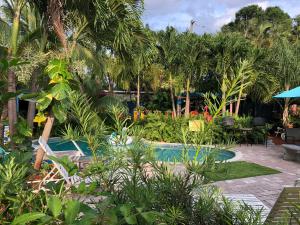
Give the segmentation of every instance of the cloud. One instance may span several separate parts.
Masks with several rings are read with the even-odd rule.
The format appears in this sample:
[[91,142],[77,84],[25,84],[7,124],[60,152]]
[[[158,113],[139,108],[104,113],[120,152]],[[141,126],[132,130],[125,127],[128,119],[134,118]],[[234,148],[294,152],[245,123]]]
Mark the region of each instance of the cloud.
[[191,19],[196,20],[195,28],[195,32],[200,33],[214,33],[220,30],[223,25],[233,20],[236,12],[242,7],[253,4],[257,4],[264,9],[270,6],[279,6],[293,17],[300,13],[300,7],[299,0],[145,0],[145,10],[143,16],[144,23],[149,25],[152,29],[157,30],[163,29],[167,26],[173,26],[181,31],[185,31],[189,26]]

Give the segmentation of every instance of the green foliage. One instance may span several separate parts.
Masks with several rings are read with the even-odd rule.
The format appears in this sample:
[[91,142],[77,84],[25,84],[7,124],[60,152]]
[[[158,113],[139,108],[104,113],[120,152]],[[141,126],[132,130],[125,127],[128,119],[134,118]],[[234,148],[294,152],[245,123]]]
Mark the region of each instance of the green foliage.
[[92,104],[87,96],[81,94],[75,91],[71,91],[68,95],[70,111],[69,112],[69,116],[70,120],[66,123],[65,131],[63,131],[63,136],[67,139],[76,140],[80,140],[84,139],[87,143],[93,154],[94,159],[96,160],[97,151],[103,146],[104,140],[106,133],[106,128],[103,122],[97,113]]
[[21,215],[13,220],[12,224],[18,225],[30,223],[31,224],[54,224],[61,223],[69,225],[82,224],[92,224],[93,218],[89,217],[88,216],[89,220],[84,219],[79,219],[80,212],[84,215],[89,214],[90,216],[93,212],[92,209],[76,200],[65,200],[60,197],[56,195],[47,196],[47,200],[45,206],[47,210],[43,212],[32,212]]
[[8,159],[2,164],[0,164],[0,180],[1,184],[0,191],[0,199],[4,199],[8,197],[17,192],[24,184],[24,178],[26,177],[28,169],[25,165],[19,164],[15,162],[15,159],[16,158],[12,157]]
[[145,106],[148,110],[158,110],[163,111],[163,112],[168,110],[171,108],[171,104],[170,100],[169,93],[168,93],[164,90],[159,90],[159,91],[154,94],[154,95],[150,97],[150,100],[146,101]]
[[68,156],[64,156],[59,158],[52,156],[48,156],[49,158],[50,159],[58,163],[63,166],[66,170],[68,172],[69,176],[73,176],[74,175],[78,172],[78,168],[76,164],[71,161]]
[[70,85],[70,81],[73,78],[71,73],[69,72],[68,65],[64,60],[58,59],[54,59],[49,61],[48,65],[45,70],[48,75],[50,79],[49,86],[50,89],[46,91],[41,93],[37,100],[37,108],[39,111],[38,116],[43,117],[45,110],[52,106],[52,112],[57,119],[61,123],[65,121],[67,117],[66,113],[68,106],[67,96],[68,96],[72,89]]
[[20,116],[16,125],[16,133],[13,138],[14,142],[17,144],[26,144],[26,141],[28,141],[28,139],[32,137],[32,129],[28,126],[27,121],[23,118],[21,117]]
[[[203,120],[202,116],[195,117],[188,119],[181,117],[173,119],[160,114],[151,113],[146,116],[146,118],[144,121],[140,121],[133,126],[143,128],[143,132],[141,132],[142,137],[148,140],[153,141],[160,141],[174,143],[196,143],[201,145],[210,144],[231,144],[235,142],[242,142],[244,138],[242,131],[239,129],[245,127],[249,128],[253,127],[252,122],[253,118],[249,116],[234,117],[234,125],[231,130],[226,129],[222,124],[223,117],[217,117],[214,121],[209,123],[205,122],[204,130],[196,132],[189,131],[189,121],[196,120]],[[267,133],[268,127],[264,126],[265,127],[259,127],[253,128],[253,130],[248,138],[255,143],[262,143],[265,139]]]
[[149,140],[157,141],[161,141],[177,143],[182,142],[182,134],[181,129],[187,129],[188,125],[188,120],[184,118],[179,118],[174,120],[171,118],[166,118],[166,116],[159,114],[158,114],[152,113],[154,114],[149,114],[146,116],[146,120],[144,121],[139,122],[142,127],[143,125],[144,131],[144,137]]

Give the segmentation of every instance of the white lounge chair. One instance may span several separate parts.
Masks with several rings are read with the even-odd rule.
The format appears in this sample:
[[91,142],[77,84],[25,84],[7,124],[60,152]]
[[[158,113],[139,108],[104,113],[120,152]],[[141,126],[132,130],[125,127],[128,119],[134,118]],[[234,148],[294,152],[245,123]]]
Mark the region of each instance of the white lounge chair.
[[[65,168],[59,163],[52,160],[53,162],[53,168],[43,179],[40,183],[39,188],[40,189],[42,185],[43,185],[49,182],[59,182],[57,181],[65,180],[68,186],[77,185],[84,181],[84,182],[88,184],[92,182],[92,178],[86,178],[84,179],[75,174],[75,175],[70,176]],[[57,156],[51,149],[44,139],[41,136],[39,139],[39,143],[41,147],[45,152],[47,156],[52,156],[57,157]],[[71,160],[75,161],[79,159],[80,156],[81,158],[81,154],[80,152],[70,157]],[[62,178],[57,177],[59,174]]]

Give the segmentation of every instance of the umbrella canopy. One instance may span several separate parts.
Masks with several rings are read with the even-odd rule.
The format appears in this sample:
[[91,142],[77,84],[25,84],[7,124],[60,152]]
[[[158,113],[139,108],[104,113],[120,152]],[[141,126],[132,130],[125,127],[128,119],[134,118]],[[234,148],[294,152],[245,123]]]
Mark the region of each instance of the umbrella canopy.
[[272,97],[277,98],[295,98],[299,97],[300,99],[300,86],[298,87],[297,87],[293,89],[286,91],[283,92],[275,96]]

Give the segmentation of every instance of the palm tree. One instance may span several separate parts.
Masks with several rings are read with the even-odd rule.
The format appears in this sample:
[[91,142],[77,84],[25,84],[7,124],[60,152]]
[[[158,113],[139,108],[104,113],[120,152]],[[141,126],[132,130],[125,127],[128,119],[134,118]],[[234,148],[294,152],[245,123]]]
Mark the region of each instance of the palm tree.
[[[220,77],[220,82],[222,97],[224,101],[227,90],[226,80],[231,79],[230,76],[232,76],[231,70],[236,67],[236,63],[244,59],[251,58],[253,53],[253,47],[250,42],[245,39],[245,38],[238,34],[219,34],[214,41],[214,46],[212,52],[213,55],[215,55],[215,61],[214,63],[215,67],[215,71]],[[222,111],[223,116],[226,111],[226,105],[224,105]]]
[[[3,9],[6,17],[11,24],[10,29],[10,35],[9,40],[10,38],[8,49],[8,58],[13,58],[17,57],[19,36],[21,12],[26,3],[26,0],[10,0],[12,1],[5,0],[4,3],[5,5],[1,8]],[[10,134],[11,139],[15,133],[15,125],[17,122],[17,120],[16,97],[12,97],[8,102],[8,114]],[[15,72],[11,69],[8,69],[8,77],[7,81],[8,87],[8,92],[16,93],[16,83],[17,81]]]
[[178,73],[179,65],[179,56],[180,52],[178,49],[178,35],[176,30],[172,27],[167,27],[166,31],[162,31],[158,33],[157,34],[157,40],[158,42],[156,46],[159,52],[159,59],[160,63],[164,66],[164,69],[166,73],[166,76],[169,81],[169,87],[172,106],[173,115],[177,116],[176,115],[176,110],[174,94],[173,80],[173,76],[177,73]]
[[[280,85],[280,89],[288,90],[299,84],[300,82],[299,74],[300,70],[300,47],[298,43],[290,43],[287,39],[283,37],[276,40],[275,44],[271,51],[269,56],[269,60],[273,66],[269,67],[271,73],[275,75],[278,79]],[[288,110],[290,99],[286,98],[284,101],[284,108],[282,118],[284,126],[288,126],[289,122],[288,118],[289,114]]]
[[235,111],[235,115],[238,116],[239,113],[240,103],[242,99],[242,97],[245,91],[245,89],[252,85],[255,81],[256,77],[256,74],[253,68],[253,63],[252,61],[244,60],[238,63],[237,67],[234,72],[235,74],[235,76],[240,76],[241,78],[241,86],[239,90],[237,99]]
[[186,97],[185,116],[189,118],[190,108],[190,89],[192,84],[198,79],[200,79],[208,72],[209,66],[208,58],[207,57],[210,51],[204,44],[204,40],[197,35],[189,32],[187,32],[180,36],[181,44],[182,42],[181,49],[181,68],[186,76]]

